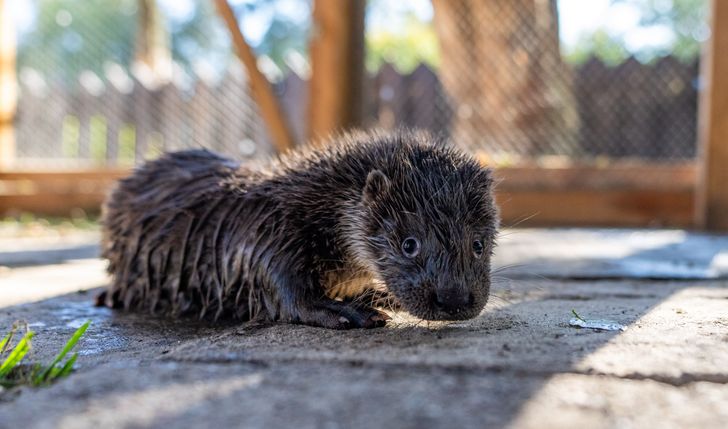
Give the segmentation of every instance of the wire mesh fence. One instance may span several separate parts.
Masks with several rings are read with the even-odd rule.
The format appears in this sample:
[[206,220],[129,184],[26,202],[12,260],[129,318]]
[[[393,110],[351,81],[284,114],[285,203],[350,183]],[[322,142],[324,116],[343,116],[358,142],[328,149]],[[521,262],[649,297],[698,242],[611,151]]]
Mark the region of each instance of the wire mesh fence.
[[[578,2],[549,0],[421,0],[403,3],[421,9],[416,11],[382,0],[369,0],[366,32],[368,73],[364,100],[364,127],[417,127],[452,137],[454,141],[503,164],[566,162],[620,159],[644,161],[683,161],[695,158],[698,79],[697,54],[683,46],[699,46],[707,0],[605,0],[607,9],[630,7],[663,27],[667,3],[678,35],[645,57],[643,49],[628,49],[597,31],[588,40],[570,51],[565,46],[562,23]],[[16,122],[17,165],[35,167],[103,165],[130,165],[165,150],[204,147],[240,158],[267,157],[273,151],[251,95],[244,70],[233,57],[227,32],[208,1],[96,0],[89,3],[70,0],[31,0],[23,2],[28,17],[20,32],[18,51],[19,102]],[[305,141],[308,67],[306,50],[312,0],[243,0],[233,3],[260,56],[259,64],[272,81],[298,141]],[[401,21],[389,19],[387,7],[400,7]],[[677,13],[688,3],[692,28]],[[151,12],[144,5],[162,5]],[[649,10],[663,13],[651,17]]]
[[[202,147],[244,159],[269,156],[273,151],[249,90],[246,73],[232,54],[227,30],[215,13],[212,2],[191,3],[192,10],[170,29],[170,9],[160,8],[155,11],[162,17],[144,18],[144,4],[157,7],[154,1],[119,0],[100,0],[87,5],[82,2],[36,0],[25,5],[31,15],[19,38],[18,59],[18,84],[20,88],[16,121],[16,166],[36,168],[106,166],[127,166],[155,156],[163,151]],[[140,27],[148,19],[159,19],[164,36],[162,40],[142,41],[147,35]],[[292,78],[277,85],[282,97],[301,86]],[[144,42],[158,45],[141,49]],[[146,32],[160,30],[153,27]],[[290,103],[283,104],[293,110]]]
[[[522,0],[457,1],[433,0],[431,18],[425,17],[424,23],[438,40],[439,55],[427,65],[408,70],[408,64],[397,60],[401,51],[388,51],[386,60],[400,66],[400,71],[386,63],[373,78],[373,99],[369,122],[386,128],[402,125],[424,127],[450,136],[456,141],[501,163],[553,162],[557,163],[617,159],[644,161],[685,161],[695,158],[697,103],[699,84],[698,57],[700,42],[706,37],[705,18],[707,2],[671,0],[659,2],[646,0],[591,2],[591,6],[605,9],[604,16],[590,35],[583,35],[571,52],[560,37],[560,18],[575,15],[570,9],[583,8],[586,2]],[[636,20],[631,30],[612,36],[602,28],[615,18]],[[396,27],[408,27],[400,22],[387,28],[370,29],[371,32],[388,33],[394,41],[405,37]],[[406,22],[416,10],[404,11]]]

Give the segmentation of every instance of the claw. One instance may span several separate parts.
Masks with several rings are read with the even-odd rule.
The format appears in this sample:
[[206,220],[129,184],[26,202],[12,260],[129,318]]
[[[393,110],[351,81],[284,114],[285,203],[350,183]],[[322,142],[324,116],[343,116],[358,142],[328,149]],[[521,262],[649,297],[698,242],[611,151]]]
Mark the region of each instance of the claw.
[[306,310],[301,312],[297,322],[314,326],[324,327],[332,329],[373,328],[384,326],[390,317],[384,313],[368,307],[356,306],[338,301],[328,300],[326,301],[321,301]]

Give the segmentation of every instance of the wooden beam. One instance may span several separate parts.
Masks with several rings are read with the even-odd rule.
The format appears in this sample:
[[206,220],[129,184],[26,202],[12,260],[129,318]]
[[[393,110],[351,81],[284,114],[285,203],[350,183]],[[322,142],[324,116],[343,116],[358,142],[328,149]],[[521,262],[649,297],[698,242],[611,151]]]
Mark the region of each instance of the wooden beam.
[[15,160],[15,150],[14,121],[17,103],[16,56],[16,37],[13,19],[10,12],[10,0],[0,0],[0,169],[10,167]]
[[694,206],[694,191],[681,189],[669,190],[616,189],[606,190],[555,189],[547,190],[510,190],[503,188],[496,191],[496,198],[501,211],[502,223],[503,227],[516,226],[522,227],[540,226],[580,226],[637,227],[671,227],[686,228],[692,226]]
[[245,66],[254,98],[258,105],[262,118],[266,124],[274,146],[280,154],[295,147],[295,140],[278,101],[268,81],[258,68],[256,57],[241,31],[234,13],[227,0],[215,0],[218,12],[223,19],[230,33],[234,47],[238,56]]
[[137,0],[138,14],[137,31],[135,45],[134,60],[136,64],[143,64],[150,74],[151,82],[155,86],[168,83],[172,74],[172,54],[170,49],[171,39],[162,13],[156,0]]
[[[557,225],[578,226],[660,226],[687,227],[692,224],[696,176],[694,165],[667,165],[617,165],[607,168],[580,166],[551,169],[536,167],[512,167],[496,169],[495,176],[501,181],[496,188],[496,197],[500,205],[504,226],[553,226]],[[107,170],[39,172],[20,171],[0,172],[0,214],[9,211],[26,211],[49,215],[64,215],[76,208],[92,211],[98,210],[104,196],[115,180],[128,174],[129,170]]]
[[122,169],[102,169],[104,170],[55,171],[33,172],[19,170],[0,172],[0,215],[6,215],[19,212],[29,212],[42,215],[67,216],[71,214],[74,209],[82,209],[89,213],[98,213],[102,203],[107,193],[113,186],[116,180],[126,176],[131,171]]
[[500,182],[498,187],[503,187],[509,190],[530,191],[549,190],[575,190],[599,192],[605,190],[614,190],[693,191],[697,178],[695,162],[687,162],[659,164],[639,164],[618,162],[605,167],[600,167],[585,165],[578,165],[556,168],[546,168],[536,165],[532,166],[502,167],[495,169],[495,177]]
[[702,59],[701,72],[704,85],[700,94],[699,129],[699,156],[701,171],[696,198],[696,223],[700,227],[712,230],[728,231],[728,0],[712,0],[711,36]]
[[318,141],[338,131],[360,125],[362,113],[362,87],[364,68],[363,63],[364,41],[364,0],[315,0],[313,14],[313,29],[310,50],[312,75],[310,80],[308,109],[309,117],[309,138],[313,141]]
[[622,226],[641,227],[652,226],[691,227],[693,222],[694,193],[697,177],[694,163],[648,164],[616,163],[604,168],[586,165],[580,165],[558,168],[546,168],[538,166],[525,166],[496,168],[494,174],[499,183],[496,187],[496,197],[500,207],[504,226]]

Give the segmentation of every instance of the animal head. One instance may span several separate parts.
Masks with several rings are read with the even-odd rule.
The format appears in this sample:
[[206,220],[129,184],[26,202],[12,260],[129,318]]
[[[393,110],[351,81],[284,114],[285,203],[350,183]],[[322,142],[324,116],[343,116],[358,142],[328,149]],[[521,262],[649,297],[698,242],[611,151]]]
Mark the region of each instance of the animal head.
[[475,159],[449,147],[433,145],[402,145],[388,167],[370,171],[362,190],[361,205],[366,214],[363,233],[366,249],[376,274],[405,309],[416,317],[429,320],[461,320],[477,316],[487,303],[489,293],[491,261],[498,224],[498,214],[492,195],[493,181],[490,170],[480,165]]

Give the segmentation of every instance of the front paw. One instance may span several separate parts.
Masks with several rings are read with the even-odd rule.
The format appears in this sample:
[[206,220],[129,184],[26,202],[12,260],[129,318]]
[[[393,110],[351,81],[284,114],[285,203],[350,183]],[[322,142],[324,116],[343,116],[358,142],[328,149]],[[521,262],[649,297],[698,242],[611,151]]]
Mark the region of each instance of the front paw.
[[383,327],[390,318],[384,313],[369,307],[355,305],[333,300],[328,299],[320,301],[301,311],[297,322],[308,325],[336,329],[369,328]]

